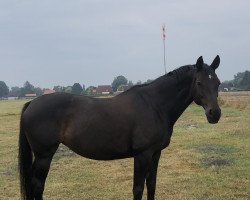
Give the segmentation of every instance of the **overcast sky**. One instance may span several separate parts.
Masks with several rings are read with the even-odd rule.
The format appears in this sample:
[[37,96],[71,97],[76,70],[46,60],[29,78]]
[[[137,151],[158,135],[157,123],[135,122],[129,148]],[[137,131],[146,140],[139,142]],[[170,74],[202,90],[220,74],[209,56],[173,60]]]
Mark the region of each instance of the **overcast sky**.
[[41,1],[29,0],[0,0],[0,80],[5,81],[8,86],[22,86],[26,79],[36,86],[51,88],[55,85],[73,85],[76,81],[87,86],[91,85],[110,84],[115,76],[123,75],[129,80],[135,82],[139,80],[144,81],[158,77],[164,73],[163,62],[162,24],[166,23],[166,52],[167,72],[185,64],[194,64],[197,58],[202,55],[206,63],[210,64],[218,53],[221,58],[221,65],[216,73],[222,81],[233,79],[233,75],[240,71],[250,70],[250,0],[244,0],[132,0],[45,0]]

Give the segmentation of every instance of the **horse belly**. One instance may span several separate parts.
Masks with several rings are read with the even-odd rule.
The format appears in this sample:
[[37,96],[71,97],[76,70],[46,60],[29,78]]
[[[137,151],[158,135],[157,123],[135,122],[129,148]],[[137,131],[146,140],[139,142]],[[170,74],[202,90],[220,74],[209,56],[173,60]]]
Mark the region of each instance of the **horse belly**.
[[77,133],[74,133],[63,143],[78,154],[84,157],[97,160],[109,160],[127,158],[132,156],[131,147],[129,136],[129,134],[121,134],[117,131],[101,131],[97,132],[95,130]]

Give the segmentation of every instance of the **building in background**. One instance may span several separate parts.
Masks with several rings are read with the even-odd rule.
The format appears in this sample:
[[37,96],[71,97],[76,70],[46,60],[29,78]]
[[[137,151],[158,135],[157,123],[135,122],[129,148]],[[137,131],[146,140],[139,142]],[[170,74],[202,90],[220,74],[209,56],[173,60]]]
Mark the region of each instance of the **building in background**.
[[108,95],[113,93],[113,91],[111,85],[99,85],[96,90],[97,94],[104,95]]
[[54,90],[48,89],[44,89],[43,92],[44,96],[46,94],[51,94],[57,92]]

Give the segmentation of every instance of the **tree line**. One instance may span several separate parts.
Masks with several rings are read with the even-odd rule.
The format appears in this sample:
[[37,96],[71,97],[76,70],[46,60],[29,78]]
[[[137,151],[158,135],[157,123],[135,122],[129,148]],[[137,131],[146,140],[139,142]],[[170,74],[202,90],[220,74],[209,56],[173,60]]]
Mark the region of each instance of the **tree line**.
[[234,74],[234,79],[232,80],[222,82],[220,86],[220,90],[224,90],[229,91],[227,90],[234,91],[250,91],[250,71],[246,70],[245,72],[240,72],[235,75]]
[[[36,87],[33,85],[28,81],[26,81],[22,87],[15,86],[10,88],[8,87],[4,81],[0,81],[0,98],[11,97],[19,97],[17,98],[25,97],[26,94],[36,94],[36,96],[41,96],[43,93],[45,89],[39,88],[41,87]],[[55,92],[63,92],[81,95],[90,95],[91,97],[93,89],[97,87],[93,86],[90,86],[86,89],[84,84],[82,85],[79,83],[75,83],[71,86],[63,86],[57,85],[52,88]],[[128,81],[128,79],[122,75],[115,77],[111,85],[113,92],[115,92],[125,85],[129,88],[133,86],[134,85],[142,84],[142,82],[140,81],[133,83],[132,81]],[[145,82],[147,83],[153,81],[149,79]]]
[[[26,81],[22,87],[15,86],[10,88],[8,87],[4,81],[0,81],[0,98],[7,97],[24,97],[26,93],[27,94],[36,94],[36,96],[39,96],[43,94],[43,89],[42,88],[33,86],[29,81]],[[250,71],[246,70],[245,72],[240,72],[235,75],[233,80],[226,81],[222,82],[220,86],[220,90],[234,90],[238,91],[243,90],[250,90]],[[97,87],[93,86],[89,86],[88,88],[85,88],[85,85],[81,85],[80,83],[75,83],[71,86],[62,86],[58,85],[53,87],[53,90],[57,92],[63,92],[75,94],[90,95],[91,97],[93,89]],[[139,85],[143,83],[140,81],[138,81],[135,83],[131,82],[133,81],[128,81],[128,79],[122,75],[115,77],[111,85],[113,92],[120,91],[121,91],[121,87],[125,86],[124,85],[128,88],[132,87],[134,85]],[[152,81],[154,81],[149,79],[144,83],[148,83]]]

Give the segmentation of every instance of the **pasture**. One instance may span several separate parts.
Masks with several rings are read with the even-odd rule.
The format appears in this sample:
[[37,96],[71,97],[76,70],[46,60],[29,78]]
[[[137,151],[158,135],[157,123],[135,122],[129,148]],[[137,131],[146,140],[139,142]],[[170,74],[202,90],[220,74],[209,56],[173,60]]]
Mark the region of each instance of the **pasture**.
[[[246,200],[250,198],[250,111],[249,107],[250,103],[250,93],[239,93],[235,94],[227,93],[221,93],[220,98],[222,113],[221,121],[217,125],[212,125],[207,122],[203,109],[193,104],[188,108],[175,125],[173,136],[169,147],[163,151],[160,161],[159,166],[156,195],[156,200],[164,200],[168,199],[177,200],[201,200],[206,199],[213,200],[222,199],[226,200],[233,199],[237,199]],[[110,200],[114,199],[123,200],[132,199],[133,159],[128,159],[112,161],[95,161],[83,158],[70,151],[65,146],[60,146],[52,162],[51,168],[48,176],[44,195],[46,199],[56,200],[61,199],[69,199],[76,200],[81,199]],[[19,190],[19,185],[17,169],[17,146],[18,142],[20,110],[25,101],[23,100],[16,100],[14,101],[0,101],[0,199],[9,200],[20,199]]]

